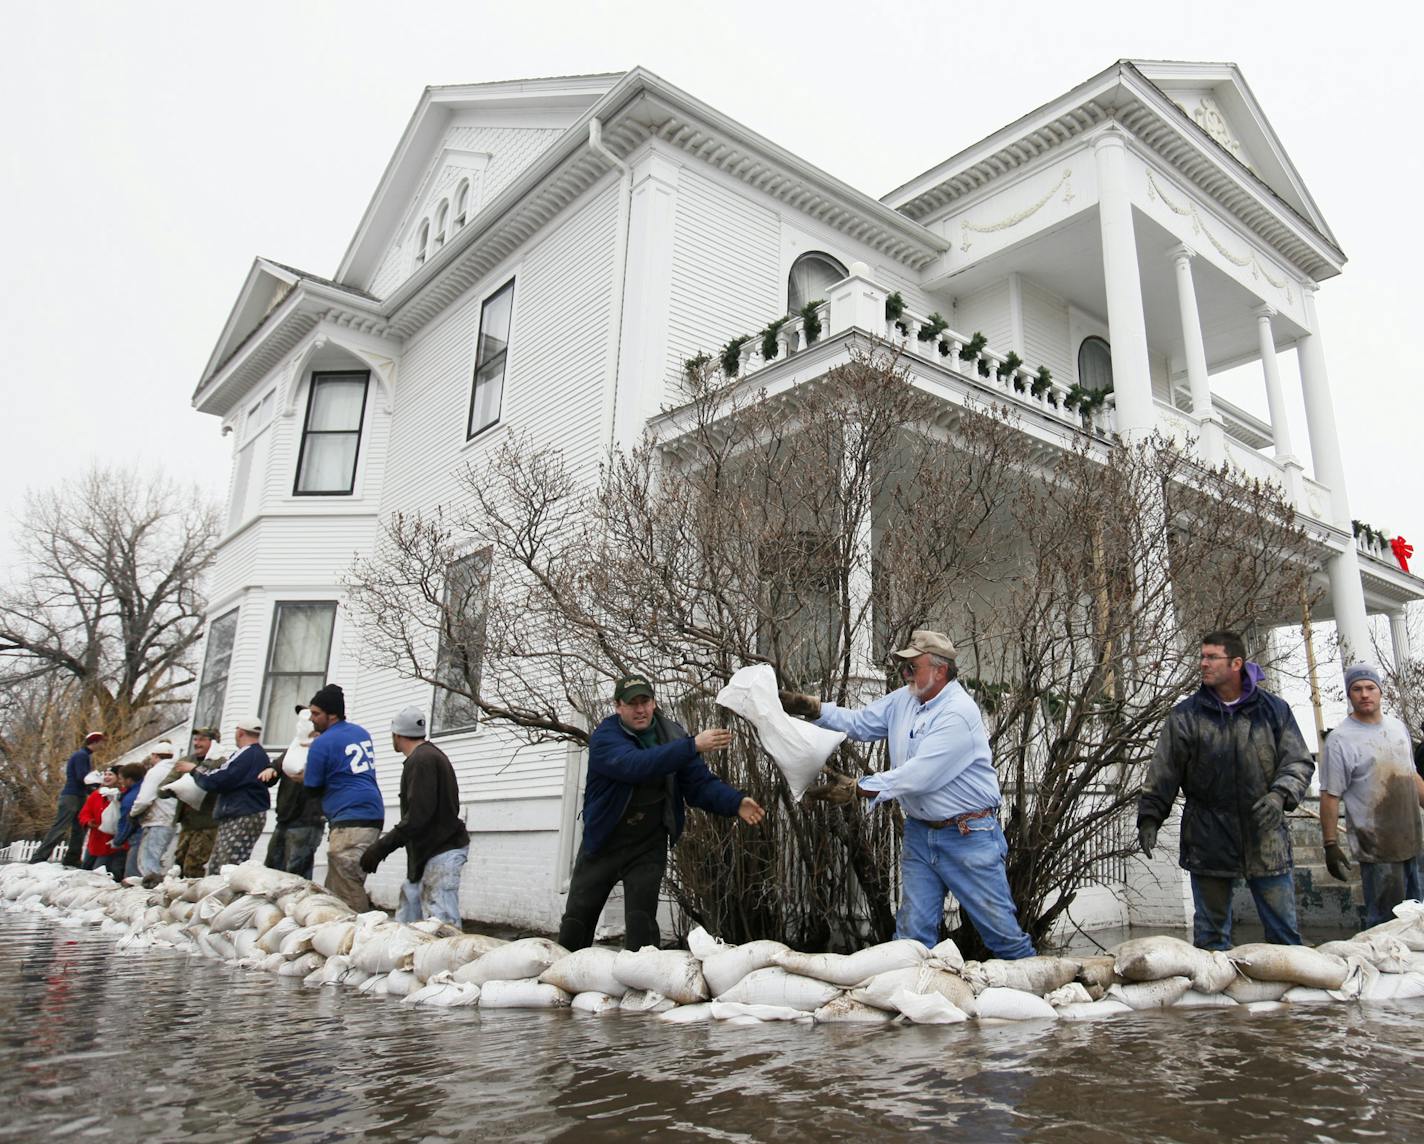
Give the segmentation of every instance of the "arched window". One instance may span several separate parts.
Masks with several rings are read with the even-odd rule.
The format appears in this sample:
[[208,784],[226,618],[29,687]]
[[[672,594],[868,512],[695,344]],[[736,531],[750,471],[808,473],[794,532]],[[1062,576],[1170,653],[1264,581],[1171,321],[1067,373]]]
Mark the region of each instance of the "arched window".
[[429,240],[430,224],[428,220],[423,220],[418,231],[415,258],[415,266],[419,267],[426,259]]
[[788,313],[798,313],[808,302],[826,299],[829,287],[847,277],[847,270],[838,260],[822,252],[808,252],[798,257],[792,265],[788,279]]
[[449,210],[448,201],[442,200],[437,210],[435,217],[434,250],[439,250],[443,245],[446,238],[446,227]]
[[452,226],[455,231],[462,228],[466,223],[470,184],[468,180],[462,180],[457,189],[454,201],[454,216]]
[[1083,389],[1096,392],[1103,391],[1111,391],[1113,387],[1113,378],[1110,345],[1105,339],[1097,336],[1090,336],[1081,343],[1078,356],[1078,383]]

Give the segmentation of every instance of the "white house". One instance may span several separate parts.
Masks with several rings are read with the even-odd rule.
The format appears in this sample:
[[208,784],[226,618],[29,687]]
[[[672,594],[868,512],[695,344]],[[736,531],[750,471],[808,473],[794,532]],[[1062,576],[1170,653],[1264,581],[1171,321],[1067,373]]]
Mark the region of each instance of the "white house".
[[[1390,615],[1397,655],[1405,655],[1403,607],[1424,592],[1383,547],[1356,541],[1313,295],[1344,263],[1343,253],[1235,65],[1121,61],[878,200],[848,186],[647,71],[426,89],[335,275],[323,278],[262,258],[254,263],[193,395],[195,409],[220,418],[235,444],[227,520],[213,580],[206,652],[194,720],[224,727],[256,709],[274,746],[289,738],[293,708],[328,678],[345,686],[350,717],[376,732],[382,785],[394,809],[400,762],[383,744],[391,715],[409,702],[436,706],[434,725],[460,776],[474,846],[462,897],[465,916],[554,930],[576,839],[580,752],[559,748],[513,750],[503,733],[437,703],[429,688],[362,665],[340,584],[354,553],[369,551],[383,516],[451,499],[456,466],[483,456],[513,430],[558,447],[591,479],[608,446],[675,436],[685,359],[822,297],[822,335],[812,344],[798,315],[782,327],[776,359],[763,362],[757,339],[742,348],[742,368],[772,392],[824,373],[869,336],[902,339],[915,383],[953,403],[987,396],[1021,407],[1025,430],[1062,443],[1085,431],[1193,435],[1209,458],[1279,481],[1304,514],[1330,587],[1322,616],[1356,649],[1368,648],[1367,614]],[[982,330],[990,363],[1018,355],[1025,377],[1046,364],[1055,380],[1047,393],[1017,388],[915,337],[933,313],[948,316],[943,338],[956,349]],[[1213,393],[1212,374],[1257,361],[1271,415],[1264,423]],[[1277,355],[1297,354],[1309,440],[1291,440]],[[1114,391],[1090,428],[1060,400],[1073,385]],[[884,315],[889,293],[903,298],[907,338]],[[396,873],[383,869],[377,895],[390,899]]]

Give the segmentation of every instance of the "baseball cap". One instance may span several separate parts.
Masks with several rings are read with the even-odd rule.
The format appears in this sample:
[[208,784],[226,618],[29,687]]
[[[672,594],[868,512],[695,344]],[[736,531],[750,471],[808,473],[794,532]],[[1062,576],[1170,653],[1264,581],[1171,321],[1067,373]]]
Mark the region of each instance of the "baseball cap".
[[391,730],[394,735],[412,739],[423,739],[427,737],[426,717],[424,711],[418,706],[412,705],[404,708],[396,714],[392,721]]
[[261,734],[263,727],[261,719],[255,716],[248,716],[239,718],[235,722],[236,729],[246,731],[253,734]]
[[947,635],[941,632],[927,629],[917,629],[911,633],[910,641],[906,648],[893,652],[895,656],[905,659],[913,659],[923,654],[932,654],[947,659],[956,659],[957,651]]
[[613,694],[614,702],[627,702],[634,698],[644,696],[653,697],[654,693],[653,687],[645,675],[627,675],[616,680]]

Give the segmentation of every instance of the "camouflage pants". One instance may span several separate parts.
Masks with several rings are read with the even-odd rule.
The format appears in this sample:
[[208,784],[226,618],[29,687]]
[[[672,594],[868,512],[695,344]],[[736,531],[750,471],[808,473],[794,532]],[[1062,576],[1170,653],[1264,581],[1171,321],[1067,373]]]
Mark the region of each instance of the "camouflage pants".
[[219,873],[223,865],[238,864],[247,861],[257,840],[261,834],[268,814],[264,811],[223,820],[218,824],[216,841],[208,866],[209,875]]
[[199,830],[182,829],[180,833],[174,860],[182,867],[182,876],[186,878],[200,878],[204,876],[216,841],[218,830],[214,828]]

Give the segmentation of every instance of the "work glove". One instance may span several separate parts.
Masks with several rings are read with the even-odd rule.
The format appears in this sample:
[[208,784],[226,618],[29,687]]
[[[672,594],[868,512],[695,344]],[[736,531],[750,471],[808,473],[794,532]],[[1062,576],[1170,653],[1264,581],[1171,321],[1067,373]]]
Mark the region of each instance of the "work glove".
[[1284,795],[1274,791],[1265,795],[1253,804],[1252,815],[1256,825],[1263,832],[1274,831],[1284,824]]
[[822,772],[830,781],[814,786],[807,790],[802,798],[807,801],[821,801],[833,805],[843,805],[854,801],[857,796],[857,783],[854,778],[825,767]]
[[1157,843],[1159,825],[1149,820],[1143,820],[1138,823],[1138,837],[1140,849],[1145,856],[1150,858]]
[[1331,876],[1337,880],[1346,881],[1351,867],[1351,862],[1338,842],[1325,845],[1325,859],[1327,868]]
[[820,700],[812,696],[785,690],[779,690],[778,695],[783,709],[786,713],[811,719],[819,718],[821,710],[821,704]]
[[386,853],[378,844],[367,848],[361,855],[359,862],[362,871],[367,874],[374,874],[378,868]]

